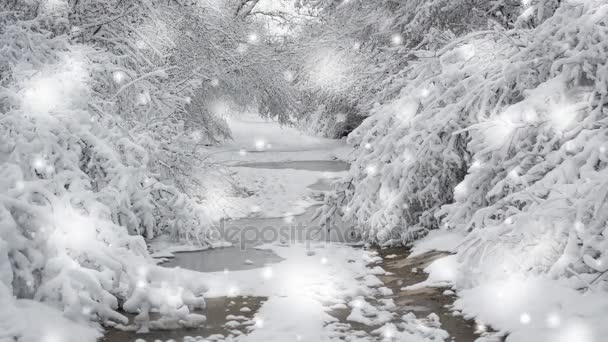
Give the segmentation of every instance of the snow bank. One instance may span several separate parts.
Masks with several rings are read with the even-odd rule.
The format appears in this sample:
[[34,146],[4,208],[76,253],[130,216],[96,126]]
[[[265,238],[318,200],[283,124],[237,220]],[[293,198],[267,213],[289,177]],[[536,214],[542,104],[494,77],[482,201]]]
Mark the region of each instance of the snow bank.
[[430,232],[423,238],[417,241],[412,248],[408,258],[412,258],[431,251],[450,252],[456,252],[459,245],[466,236],[463,232],[436,230]]
[[601,341],[602,337],[608,335],[608,329],[604,323],[608,318],[608,299],[603,291],[592,291],[582,294],[567,285],[545,277],[520,277],[514,276],[507,279],[486,282],[475,288],[463,290],[458,293],[459,298],[455,303],[455,309],[461,310],[469,317],[473,317],[480,322],[491,324],[494,329],[510,332],[507,341],[512,342],[537,341],[575,341],[588,342]]
[[47,305],[42,304],[36,301],[25,299],[15,299],[10,290],[4,284],[0,283],[0,341],[15,341],[15,336],[19,341],[28,342],[70,342],[95,341],[102,336],[99,327],[83,325],[72,321],[64,317],[63,312]]

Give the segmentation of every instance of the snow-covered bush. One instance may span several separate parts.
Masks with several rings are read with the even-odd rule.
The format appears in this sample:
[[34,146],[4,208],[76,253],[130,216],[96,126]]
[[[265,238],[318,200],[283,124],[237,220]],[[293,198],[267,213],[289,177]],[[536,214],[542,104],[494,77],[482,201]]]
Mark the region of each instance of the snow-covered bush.
[[[295,69],[298,70],[295,84],[304,94],[301,101],[304,106],[302,116],[306,122],[314,125],[316,120],[320,120],[320,126],[326,128],[325,136],[346,128],[348,133],[370,114],[377,103],[385,103],[399,96],[402,89],[407,86],[412,63],[422,57],[412,53],[417,50],[435,51],[451,40],[472,31],[506,27],[514,23],[521,7],[520,1],[451,0],[363,1],[340,2],[331,0],[313,1],[300,1],[305,8],[313,8],[316,18],[301,30],[294,45],[297,52]],[[342,124],[340,117],[346,114],[355,126],[351,128]],[[314,114],[322,109],[325,113],[320,116]],[[335,123],[340,127],[331,127]]]
[[[502,276],[509,272],[547,273],[554,277],[570,277],[575,288],[603,287],[602,277],[607,269],[606,242],[608,216],[606,212],[606,197],[608,131],[606,126],[608,86],[608,5],[603,1],[563,3],[553,14],[527,35],[522,47],[510,56],[501,76],[518,90],[518,97],[466,128],[470,138],[467,148],[471,155],[468,173],[455,190],[456,203],[444,207],[439,214],[450,228],[471,232],[459,255],[472,269],[482,269],[485,276]],[[488,269],[493,260],[500,261],[501,269]]]
[[395,99],[376,105],[371,114],[348,138],[357,149],[349,177],[326,202],[325,214],[341,216],[361,227],[364,238],[377,243],[408,242],[434,228],[453,229],[469,234],[458,254],[469,273],[464,278],[469,285],[484,277],[506,275],[516,271],[541,273],[570,278],[575,288],[599,287],[606,270],[606,146],[608,139],[606,128],[608,5],[603,1],[538,1],[529,3],[509,29],[494,27],[451,38],[436,49],[417,49],[401,76],[404,87]]
[[[127,311],[147,315],[148,310],[166,306],[165,313],[170,316],[183,315],[183,302],[195,306],[203,305],[202,289],[175,281],[163,286],[165,278],[142,275],[142,271],[161,272],[148,255],[144,239],[139,235],[130,235],[128,229],[154,229],[155,223],[151,206],[155,198],[143,185],[150,173],[145,164],[146,152],[134,143],[121,131],[112,131],[110,123],[94,120],[86,107],[91,95],[88,86],[87,61],[79,59],[87,50],[54,42],[53,60],[35,66],[24,60],[11,68],[14,84],[3,90],[3,102],[9,109],[2,113],[0,172],[0,232],[2,284],[10,295],[1,301],[12,301],[11,295],[45,302],[62,310],[43,309],[50,317],[39,317],[43,320],[61,321],[60,313],[76,322],[85,323],[91,320],[126,323],[126,317],[118,312],[120,302],[131,303]],[[35,340],[50,336],[65,341],[91,340],[98,334],[81,327],[74,331],[47,324],[35,331],[41,335],[35,336],[21,323],[8,331],[6,338],[28,336]],[[150,300],[159,296],[142,297],[141,292],[157,291],[163,287],[170,289],[181,287],[179,300],[168,304]],[[175,203],[168,203],[179,217],[188,214]],[[35,305],[18,306],[17,314]],[[7,315],[13,306],[2,307],[2,315]],[[29,33],[34,41],[37,34]],[[82,335],[71,335],[82,330]]]
[[[202,203],[205,193],[193,195],[192,165],[201,160],[197,147],[226,135],[222,122],[211,115],[195,115],[190,109],[191,99],[202,84],[199,78],[188,76],[173,59],[175,54],[173,40],[177,34],[160,14],[187,10],[186,5],[152,1],[33,1],[3,2],[0,19],[0,222],[0,317],[15,316],[1,322],[0,340],[40,341],[44,338],[65,341],[93,341],[99,334],[99,322],[106,325],[127,324],[127,319],[119,310],[135,313],[138,329],[196,324],[204,318],[190,313],[189,308],[204,306],[202,280],[187,279],[187,274],[156,267],[148,254],[144,239],[166,232],[176,238],[194,240],[207,247],[218,243],[208,210]],[[20,319],[31,315],[35,309],[42,323],[34,329],[21,323]],[[149,322],[150,310],[161,312],[162,318],[156,322]],[[71,328],[66,319],[81,325]],[[42,302],[50,306],[34,303],[24,298]]]

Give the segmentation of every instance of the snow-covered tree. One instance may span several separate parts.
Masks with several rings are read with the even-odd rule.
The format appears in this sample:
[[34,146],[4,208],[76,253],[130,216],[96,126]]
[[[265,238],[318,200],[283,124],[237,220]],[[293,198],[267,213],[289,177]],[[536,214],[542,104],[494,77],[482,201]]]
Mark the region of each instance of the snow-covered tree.
[[[521,6],[518,16],[500,14],[507,19],[498,25],[495,17],[486,18],[488,24],[449,34],[435,44],[419,44],[408,50],[412,56],[400,72],[391,76],[401,84],[398,96],[374,105],[367,120],[349,136],[349,142],[357,148],[350,175],[327,200],[325,216],[339,216],[357,225],[367,240],[380,243],[408,242],[434,228],[453,229],[469,234],[459,254],[469,272],[464,278],[469,285],[481,277],[512,272],[548,273],[555,277],[569,277],[576,288],[602,287],[605,270],[606,200],[605,173],[607,48],[606,44],[608,9],[605,1],[533,1]],[[421,38],[437,37],[433,27]]]
[[[238,55],[237,34],[245,30],[245,24],[200,9],[215,2],[204,3],[153,1],[74,1],[52,0],[0,1],[0,162],[0,316],[26,316],[44,306],[26,303],[29,298],[49,305],[49,309],[40,309],[40,321],[57,322],[67,319],[85,325],[74,330],[48,324],[32,330],[19,324],[6,328],[2,319],[0,339],[40,340],[47,337],[67,341],[89,341],[98,336],[99,322],[106,325],[127,324],[126,318],[118,309],[137,314],[136,321],[139,329],[200,323],[203,318],[191,313],[189,309],[204,306],[202,280],[186,279],[186,275],[155,266],[148,253],[143,237],[150,238],[163,233],[209,246],[222,243],[212,227],[211,213],[202,205],[205,193],[192,191],[197,180],[191,173],[194,168],[213,172],[212,167],[203,164],[199,146],[217,141],[229,135],[224,122],[203,102],[196,106],[193,99],[200,97],[208,100],[221,93],[209,90],[210,70],[224,72],[234,85],[241,79],[240,91],[264,91],[274,97],[273,89],[255,86],[252,80],[268,74],[272,63],[261,52],[251,66],[243,67],[240,58],[230,59],[230,55]],[[197,17],[182,17],[191,21],[215,18],[207,29],[221,31],[227,28],[225,49],[231,46],[233,53],[205,56],[183,42],[185,22],[179,19],[185,12]],[[287,112],[286,100],[264,98],[255,94],[247,98],[270,109],[266,113],[274,117]],[[197,59],[200,64],[209,61],[213,68],[193,73]],[[163,316],[155,322],[148,322],[151,309],[160,312]],[[207,52],[216,51],[212,41],[200,40],[201,45],[207,44]],[[191,60],[182,58],[189,53],[197,57]]]
[[406,75],[411,68],[410,64],[420,58],[412,53],[416,50],[423,49],[433,51],[446,44],[449,40],[475,30],[506,27],[512,25],[521,6],[520,1],[448,1],[444,0],[424,1],[413,0],[397,2],[393,1],[301,1],[303,8],[313,9],[317,18],[304,27],[298,37],[296,48],[301,50],[297,83],[304,93],[310,95],[304,97],[306,125],[318,121],[329,130],[326,135],[340,136],[353,130],[372,110],[376,103],[382,103],[397,97],[405,85]]

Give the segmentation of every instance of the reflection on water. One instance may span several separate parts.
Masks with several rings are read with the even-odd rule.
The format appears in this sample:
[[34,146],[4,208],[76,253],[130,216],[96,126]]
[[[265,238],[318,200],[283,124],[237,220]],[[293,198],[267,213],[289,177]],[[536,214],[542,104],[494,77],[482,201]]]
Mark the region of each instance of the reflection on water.
[[293,161],[271,162],[263,162],[241,163],[234,166],[245,167],[269,169],[292,169],[313,171],[336,172],[346,171],[350,169],[350,164],[340,161]]
[[[475,334],[474,321],[465,319],[461,316],[454,316],[448,307],[454,302],[455,297],[443,295],[444,288],[424,288],[414,291],[402,291],[402,287],[425,281],[428,275],[423,272],[413,272],[414,267],[418,270],[423,269],[435,259],[445,256],[444,253],[432,252],[413,258],[408,258],[409,251],[401,246],[377,250],[382,257],[382,263],[376,264],[389,273],[378,277],[383,281],[384,285],[392,290],[392,294],[371,298],[366,298],[366,301],[373,305],[378,305],[380,300],[390,298],[395,302],[397,313],[391,323],[400,324],[402,315],[412,312],[420,319],[433,312],[440,316],[441,328],[447,331],[450,336],[450,341],[459,342],[469,342],[477,340],[479,336]],[[381,325],[371,326],[348,320],[351,311],[350,307],[331,309],[328,313],[342,323],[349,324],[352,331],[362,331],[370,334]],[[391,259],[385,257],[389,255],[394,255]]]
[[175,253],[175,257],[161,265],[167,267],[174,267],[178,266],[185,269],[203,272],[215,272],[227,269],[232,271],[259,268],[267,264],[277,263],[284,260],[271,251],[249,248],[244,250],[236,247],[213,249],[202,251]]
[[[138,339],[143,339],[147,341],[151,341],[160,340],[164,341],[172,339],[176,341],[182,341],[185,336],[209,336],[215,334],[221,334],[225,336],[232,334],[247,333],[247,327],[251,325],[251,320],[266,299],[266,297],[220,297],[207,299],[207,309],[203,311],[196,311],[196,313],[206,314],[207,322],[201,327],[192,329],[188,328],[173,330],[157,330],[142,334],[138,334],[131,332],[109,329],[101,341],[104,342],[133,342]],[[232,320],[241,323],[229,327],[224,324]],[[230,319],[232,316],[241,316],[238,320]],[[250,311],[239,311],[244,307],[248,307]]]
[[[391,288],[395,294],[391,297],[395,302],[400,313],[404,314],[413,310],[418,317],[425,316],[432,312],[439,315],[442,329],[447,330],[453,341],[463,342],[474,341],[480,336],[475,334],[474,320],[465,320],[462,316],[454,316],[448,307],[453,304],[455,297],[443,295],[444,288],[425,288],[415,291],[400,291],[402,287],[419,283],[427,279],[428,274],[420,271],[413,272],[414,269],[421,270],[428,266],[431,262],[447,255],[440,252],[431,252],[412,258],[408,258],[409,251],[404,248],[389,248],[380,250],[379,254],[383,256],[383,261],[379,266],[391,273],[380,277],[387,287]],[[397,256],[391,259],[384,258],[392,254]]]

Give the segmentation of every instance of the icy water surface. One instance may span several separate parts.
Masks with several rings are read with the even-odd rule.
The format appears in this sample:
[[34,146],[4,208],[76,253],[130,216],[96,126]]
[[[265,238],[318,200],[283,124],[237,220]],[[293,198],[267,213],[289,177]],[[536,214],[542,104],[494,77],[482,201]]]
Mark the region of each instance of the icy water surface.
[[[278,263],[283,259],[269,250],[256,249],[255,246],[265,243],[282,241],[278,234],[264,237],[259,232],[266,232],[297,231],[300,226],[304,232],[297,240],[324,240],[324,236],[318,233],[319,229],[313,227],[311,220],[319,205],[313,205],[304,214],[291,217],[267,218],[248,218],[236,220],[229,220],[224,223],[224,229],[232,228],[236,232],[243,232],[234,236],[234,247],[191,252],[175,253],[175,257],[162,264],[163,267],[178,267],[203,272],[215,272],[227,269],[234,271],[261,268],[268,264]],[[137,334],[131,331],[121,331],[109,328],[102,341],[107,342],[132,342],[138,339],[149,341],[159,340],[164,341],[170,340],[181,341],[187,336],[209,336],[215,334],[221,334],[225,336],[231,334],[246,333],[247,325],[241,325],[234,329],[226,327],[228,315],[243,316],[251,320],[267,298],[261,297],[221,297],[207,299],[207,306],[205,310],[196,312],[207,316],[207,322],[201,327],[194,329],[184,329],[161,331],[154,331],[144,334]],[[348,164],[340,161],[293,161],[289,162],[270,162],[239,164],[240,167],[245,167],[275,169],[292,169],[331,172],[343,171],[348,169]],[[322,192],[330,189],[331,179],[322,179],[308,188],[313,191]],[[240,308],[247,306],[251,311],[241,313]],[[248,240],[246,232],[253,232],[253,237]],[[289,243],[289,238],[282,242]]]
[[[243,249],[266,243],[278,242],[311,241],[352,242],[358,238],[344,225],[338,224],[330,229],[321,226],[315,215],[321,205],[310,206],[302,215],[268,218],[252,217],[225,221],[222,227],[225,229],[227,240]],[[285,162],[269,162],[243,163],[235,166],[242,167],[273,169],[288,169],[307,170],[323,172],[338,172],[348,170],[350,164],[340,161],[287,161]],[[325,177],[307,187],[314,197],[321,201],[324,196],[324,192],[331,190],[331,185],[336,179]]]
[[240,163],[233,166],[267,169],[290,169],[314,171],[329,172],[340,172],[349,170],[350,165],[348,163],[341,161],[333,161],[321,160],[317,161],[293,161],[271,162]]
[[215,272],[227,269],[235,271],[240,270],[259,268],[267,264],[279,263],[282,259],[271,251],[251,248],[243,250],[237,247],[230,247],[228,248],[221,248],[202,251],[175,253],[175,258],[170,259],[168,262],[161,264],[165,267],[174,267],[178,266],[185,269],[203,272]]
[[[176,253],[176,257],[162,265],[166,267],[178,267],[205,272],[214,272],[226,269],[237,270],[260,268],[267,264],[279,263],[282,259],[272,252],[254,248],[263,243],[289,243],[295,240],[299,241],[306,240],[313,242],[332,241],[344,241],[345,233],[338,228],[328,235],[312,219],[319,205],[310,207],[303,215],[290,217],[268,218],[247,218],[225,222],[224,229],[232,229],[237,235],[232,236],[235,247],[192,252]],[[394,293],[386,298],[392,298],[397,306],[398,317],[411,311],[418,317],[423,317],[433,312],[439,315],[442,328],[448,331],[451,337],[449,341],[472,342],[479,336],[474,333],[474,323],[453,315],[449,308],[455,298],[443,295],[444,288],[425,288],[414,291],[402,291],[400,288],[426,280],[426,275],[421,271],[424,267],[437,258],[445,255],[438,253],[429,253],[416,258],[407,259],[408,250],[403,248],[379,249],[379,254],[384,257],[393,253],[395,258],[384,258],[379,266],[392,274],[379,277]],[[167,331],[153,331],[147,334],[110,330],[102,340],[109,342],[132,342],[139,338],[149,341],[172,339],[181,342],[185,336],[209,336],[214,334],[233,335],[247,332],[247,325],[241,325],[235,329],[226,327],[227,315],[244,316],[251,320],[267,298],[259,297],[223,297],[207,299],[207,310],[199,312],[207,316],[206,324],[196,329],[183,329]],[[333,172],[347,170],[348,164],[342,162],[326,161],[312,161],[310,162],[272,162],[241,164],[237,166],[280,169],[285,168]],[[363,325],[346,319],[350,313],[350,308],[328,312],[340,321],[351,326],[352,331],[356,330],[370,332],[378,327]],[[308,188],[322,196],[322,192],[330,189],[331,179],[322,179]],[[244,305],[250,308],[250,312],[239,312]],[[278,235],[289,231],[291,235]]]

